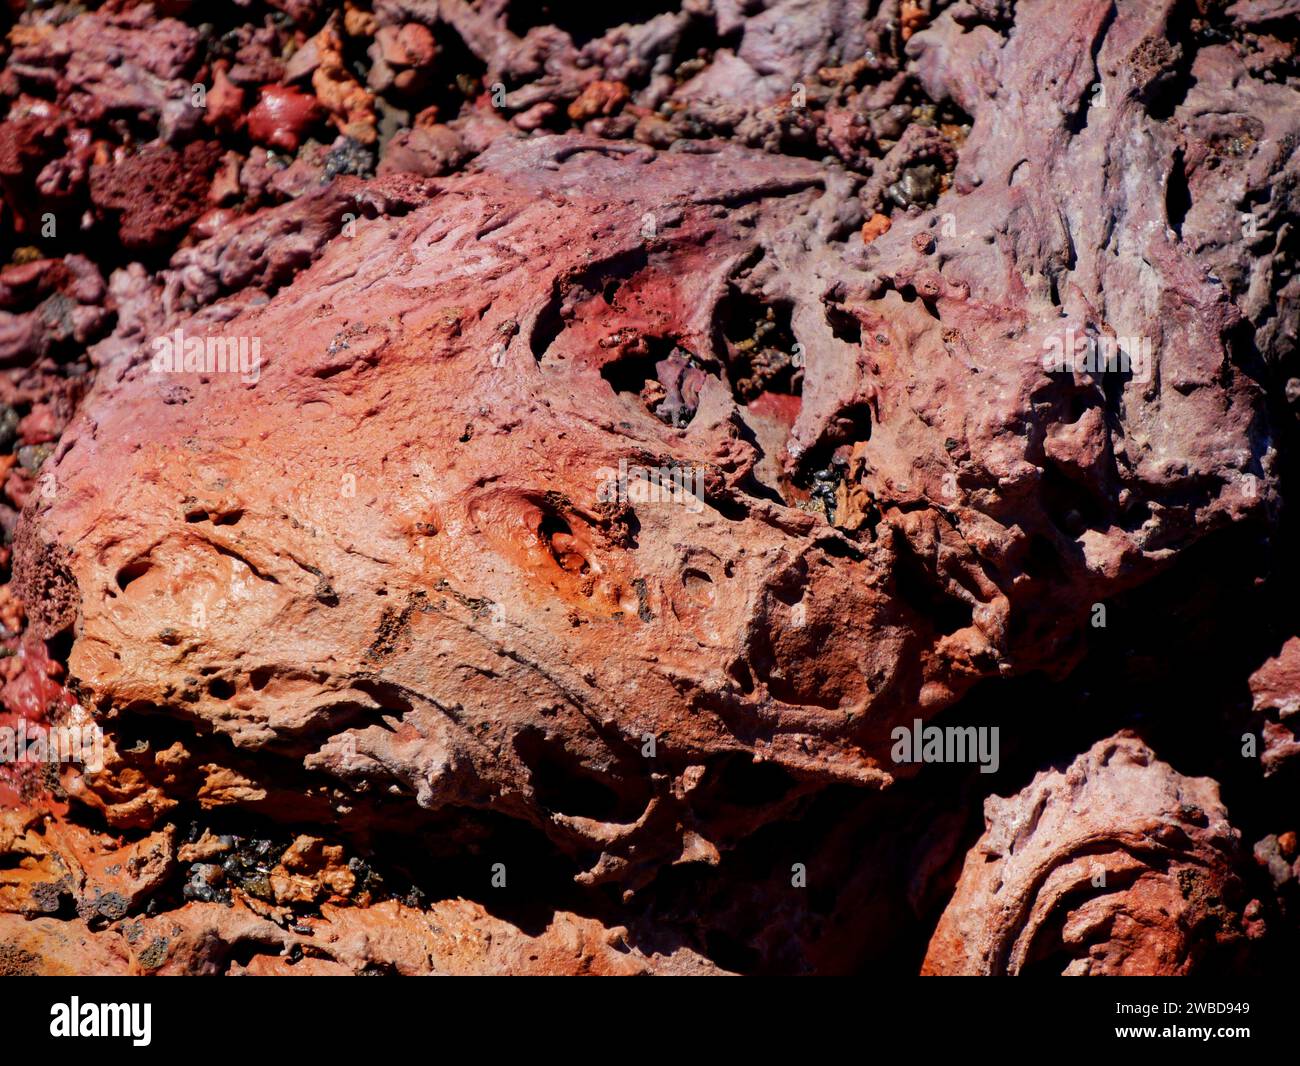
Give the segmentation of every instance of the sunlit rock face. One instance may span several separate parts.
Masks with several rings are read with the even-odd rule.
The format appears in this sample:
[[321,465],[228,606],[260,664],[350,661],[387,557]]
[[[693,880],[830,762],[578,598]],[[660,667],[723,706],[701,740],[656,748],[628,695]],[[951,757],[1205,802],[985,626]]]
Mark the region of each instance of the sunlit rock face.
[[[261,906],[318,908],[323,939],[378,925],[399,931],[389,953],[309,952],[321,972],[519,970],[535,948],[560,971],[847,970],[864,964],[897,916],[933,934],[926,972],[1183,972],[1260,934],[1240,872],[1245,849],[1211,781],[1183,777],[1140,740],[1099,724],[1071,769],[1029,781],[1023,750],[960,795],[925,793],[928,758],[897,756],[897,731],[965,717],[991,687],[1038,675],[1065,684],[1113,610],[1226,537],[1263,536],[1279,520],[1281,429],[1264,387],[1292,355],[1297,314],[1286,243],[1272,239],[1294,193],[1295,89],[1262,76],[1257,56],[1223,38],[1248,29],[1172,27],[1165,5],[962,5],[896,22],[864,4],[783,4],[753,12],[718,3],[713,31],[740,39],[663,83],[649,62],[703,17],[690,9],[577,44],[462,5],[377,4],[373,27],[315,23],[281,78],[269,59],[252,136],[298,157],[280,169],[255,154],[234,169],[215,148],[239,121],[238,89],[220,85],[209,126],[99,171],[97,207],[131,249],[173,248],[166,266],[116,268],[106,281],[80,261],[23,281],[73,292],[95,382],[70,402],[15,534],[13,574],[32,638],[67,652],[64,690],[106,733],[103,766],[62,769],[56,831],[24,816],[8,835],[38,872],[15,883],[4,910],[51,914],[71,894],[87,959],[115,971],[219,972],[232,955],[196,945],[265,939]],[[330,64],[343,34],[376,34],[371,94],[421,92],[435,39],[454,36],[486,66],[482,95],[455,119],[377,136],[367,95]],[[157,896],[187,919],[166,964],[103,932]],[[758,843],[790,842],[744,889],[700,892],[701,914],[681,915],[682,878],[750,876]],[[454,926],[508,947],[468,957],[421,939],[430,905]],[[31,309],[9,322],[13,358],[69,342]],[[522,885],[549,925],[475,908],[496,889]],[[824,921],[791,902],[803,876],[837,883]],[[1044,802],[1060,825],[1026,852],[1004,844]],[[152,857],[128,885],[103,873],[124,841]],[[179,83],[200,45],[179,22],[164,20]],[[1108,893],[1069,849],[1111,843]],[[1261,704],[1276,732],[1290,703],[1279,667]],[[169,210],[139,211],[126,192],[153,165],[155,195]],[[67,828],[81,810],[122,838],[110,846]],[[244,209],[199,210],[223,180],[242,190]],[[136,48],[152,24],[136,14],[105,25]],[[327,122],[350,142],[326,152],[303,139]],[[961,820],[990,794],[984,838]],[[382,159],[373,178],[353,157],[373,142]],[[381,892],[357,862],[399,871]],[[252,878],[264,839],[275,877]],[[1209,871],[1189,897],[1180,869]],[[501,105],[488,89],[497,75],[513,87]],[[252,100],[253,76],[228,68]]]
[[1245,905],[1244,887],[1232,870],[1239,863],[1240,837],[1231,827],[1214,781],[1181,777],[1133,736],[1122,735],[1098,743],[1062,772],[1043,772],[1022,793],[1007,799],[989,798],[985,810],[986,831],[967,857],[960,881],[930,944],[922,972],[934,975],[1070,974],[1075,975],[1182,975],[1213,958],[1220,964],[1256,930],[1236,917]]

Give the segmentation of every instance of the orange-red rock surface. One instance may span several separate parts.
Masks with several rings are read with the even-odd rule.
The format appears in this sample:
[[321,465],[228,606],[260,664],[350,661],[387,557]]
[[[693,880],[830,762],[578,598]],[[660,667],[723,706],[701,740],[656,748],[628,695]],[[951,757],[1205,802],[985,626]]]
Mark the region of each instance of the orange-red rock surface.
[[[10,31],[1,84],[0,186],[13,262],[0,273],[0,395],[12,417],[7,495],[13,583],[3,588],[5,722],[96,723],[105,733],[98,763],[0,766],[0,970],[8,972],[316,973],[649,972],[1174,973],[1266,970],[1295,939],[1295,625],[1277,616],[1295,580],[1284,554],[1295,425],[1294,145],[1300,126],[1294,55],[1266,5],[1211,6],[1193,17],[1156,2],[1053,4],[687,3],[628,27],[576,15],[535,27],[508,2],[277,3],[213,27],[188,6],[111,3],[61,20],[28,11]],[[994,770],[899,760],[895,731],[931,725],[1000,730]],[[245,357],[237,366],[185,364],[186,343]],[[1125,356],[1127,370],[1079,361],[1097,349]]]
[[1182,778],[1134,737],[1123,735],[1100,742],[1062,772],[1041,773],[1023,792],[1007,800],[992,796],[985,805],[986,832],[967,856],[961,878],[930,943],[922,972],[934,975],[1013,975],[1037,972],[1079,975],[1182,975],[1206,964],[1256,931],[1248,919],[1258,916],[1259,903],[1247,904],[1233,871],[1240,845],[1212,780]]

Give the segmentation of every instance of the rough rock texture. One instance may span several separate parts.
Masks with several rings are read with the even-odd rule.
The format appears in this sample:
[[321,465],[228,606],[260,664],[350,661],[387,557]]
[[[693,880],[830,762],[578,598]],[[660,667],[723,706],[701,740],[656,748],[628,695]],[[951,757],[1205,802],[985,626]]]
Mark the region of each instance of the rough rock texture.
[[1246,936],[1240,917],[1242,886],[1233,873],[1240,844],[1212,780],[1182,778],[1135,737],[1123,735],[1100,742],[1063,772],[1040,773],[1026,790],[1007,800],[992,796],[985,803],[986,831],[969,854],[955,892],[931,940],[922,972],[933,975],[1012,975],[1041,972],[1081,975],[1180,975],[1188,972],[1208,954]]
[[1252,709],[1265,717],[1261,728],[1264,748],[1261,759],[1266,774],[1273,774],[1300,755],[1300,740],[1295,733],[1300,722],[1295,716],[1300,712],[1300,637],[1292,637],[1283,647],[1277,656],[1266,661],[1250,678]]
[[[535,936],[487,915],[479,905],[457,900],[442,902],[420,912],[389,901],[365,909],[323,906],[320,918],[303,919],[290,930],[240,905],[192,904],[171,915],[124,922],[112,930],[94,932],[81,922],[0,914],[0,976],[60,976],[91,972],[101,975],[193,976],[197,975],[418,976],[532,975],[567,976],[719,975],[723,972],[684,948],[669,956],[645,956],[623,941],[626,930],[608,930],[592,920],[561,912]],[[232,961],[237,952],[246,962]]]
[[[1287,800],[1294,797],[1295,626],[1265,617],[1295,583],[1271,546],[1285,541],[1299,382],[1294,238],[1300,113],[1293,48],[1265,6],[1142,2],[895,4],[852,0],[686,3],[632,26],[571,14],[539,27],[504,0],[380,0],[372,5],[284,4],[214,25],[124,2],[58,17],[29,12],[8,36],[0,172],[13,263],[0,274],[0,355],[15,447],[5,491],[17,509],[4,709],[45,729],[84,709],[105,731],[103,766],[4,767],[0,894],[10,969],[133,972],[847,972],[871,965],[932,972],[1170,972],[1263,966],[1296,935]],[[939,721],[1002,729],[1009,748],[998,775],[895,761],[893,729]],[[243,344],[245,372],[159,367],[158,338]],[[1206,728],[1171,736],[1135,694],[1184,692]],[[1217,649],[1223,685],[1200,687],[1175,656]],[[1082,856],[1106,867],[1109,886],[1093,886]],[[674,497],[637,476],[685,479]],[[1063,713],[1044,728],[1040,685]],[[987,835],[967,817],[989,795]],[[1119,698],[1089,698],[1112,678]]]

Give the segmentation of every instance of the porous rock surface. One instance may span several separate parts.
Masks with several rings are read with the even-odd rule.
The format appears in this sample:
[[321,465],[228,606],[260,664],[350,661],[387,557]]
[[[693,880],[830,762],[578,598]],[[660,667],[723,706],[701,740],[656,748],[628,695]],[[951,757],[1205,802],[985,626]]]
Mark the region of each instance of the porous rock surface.
[[[18,231],[38,225],[26,186],[41,138],[67,138],[65,166],[86,168],[92,216],[134,252],[186,238],[155,273],[134,262],[103,277],[80,259],[6,279],[5,353],[16,362],[87,342],[95,384],[61,434],[15,533],[14,582],[33,642],[14,678],[65,678],[35,650],[71,638],[65,689],[41,705],[79,701],[107,730],[104,767],[62,771],[57,804],[32,804],[8,837],[26,858],[2,909],[32,917],[73,901],[78,919],[4,928],[28,970],[225,971],[241,938],[267,946],[247,970],[673,972],[736,968],[851,969],[869,958],[885,904],[846,935],[786,913],[787,872],[748,898],[767,918],[756,958],[710,941],[708,916],[659,921],[655,893],[683,867],[726,870],[760,830],[779,832],[818,798],[897,790],[922,769],[890,760],[892,728],[960,709],[975,687],[1038,672],[1062,679],[1084,658],[1096,607],[1145,587],[1228,529],[1272,530],[1280,511],[1279,408],[1265,390],[1293,361],[1298,309],[1286,221],[1295,211],[1299,107],[1269,15],[1248,4],[1190,21],[1175,3],[984,4],[698,3],[578,44],[555,26],[514,33],[503,3],[375,3],[372,26],[307,8],[285,62],[257,30],[221,61],[205,129],[175,105],[201,44],[190,28],[140,8],[84,15],[22,36],[11,77],[81,87],[111,111],[129,100],[159,123],[154,155],[94,155],[75,135],[79,116],[32,105],[0,144],[0,174]],[[1261,935],[1236,879],[1242,852],[1212,783],[1182,777],[1123,734],[1001,804],[996,798],[924,961],[926,972],[1186,972],[1215,948]],[[356,855],[382,859],[397,838],[403,876],[436,887],[441,864],[469,862],[484,887],[493,863],[552,910],[549,922],[492,916],[475,903],[368,889]],[[391,137],[375,130],[374,94],[418,94],[452,36],[483,63],[484,97],[449,124],[427,115]],[[258,374],[159,372],[153,339],[183,336],[257,340]],[[249,873],[247,836],[176,832],[193,810],[302,832],[265,884]],[[1061,337],[1140,340],[1152,353],[1137,373],[1050,370],[1043,357]],[[900,876],[921,912],[954,880],[961,825],[943,818]],[[687,473],[699,497],[658,500],[605,490],[628,467]],[[76,44],[99,30],[130,56],[162,32],[170,47],[137,79]],[[653,59],[704,23],[726,43],[672,78]],[[969,126],[896,123],[904,86],[969,117]],[[375,34],[369,91],[339,61],[341,36]],[[231,137],[255,88],[248,156],[220,163],[215,133]],[[186,176],[146,190],[164,210],[142,211],[127,193],[140,170]],[[181,931],[156,950],[139,914],[151,899]],[[479,952],[439,941],[443,924],[494,930]],[[1086,851],[1113,881],[1060,923],[1061,906],[1092,885]],[[853,891],[864,887],[842,843],[824,858]],[[102,873],[116,848],[135,848],[130,882]],[[85,809],[119,838],[93,841],[75,826]],[[328,152],[303,137],[328,122],[342,139]],[[377,140],[384,154],[374,179],[354,159]],[[222,895],[213,860],[253,895]],[[848,816],[886,835],[867,799]],[[306,906],[319,927],[300,935],[289,916]],[[486,103],[495,79],[511,86],[500,108]],[[190,871],[183,902],[170,895],[179,867]],[[41,297],[60,295],[58,329]],[[812,107],[788,98],[807,81]]]
[[1097,743],[1063,771],[1043,772],[1022,792],[1005,800],[993,795],[985,802],[985,834],[968,854],[959,882],[929,945],[922,972],[934,975],[1018,975],[1042,966],[1043,971],[1079,975],[1180,975],[1191,971],[1210,952],[1246,938],[1239,918],[1242,887],[1234,873],[1240,842],[1211,779],[1181,777],[1131,734]]
[[[622,940],[627,930],[605,928],[595,921],[560,912],[535,937],[487,914],[480,905],[452,899],[418,911],[390,900],[367,908],[323,906],[320,918],[307,919],[291,930],[241,905],[194,903],[170,915],[125,922],[111,930],[95,931],[81,922],[0,914],[0,976],[65,976],[92,972],[98,975],[202,976],[215,974],[262,976],[350,976],[354,974],[408,976],[564,975],[569,976],[720,975],[724,972],[685,948],[671,957],[645,956]],[[247,951],[251,960],[244,965],[229,962],[231,951]]]

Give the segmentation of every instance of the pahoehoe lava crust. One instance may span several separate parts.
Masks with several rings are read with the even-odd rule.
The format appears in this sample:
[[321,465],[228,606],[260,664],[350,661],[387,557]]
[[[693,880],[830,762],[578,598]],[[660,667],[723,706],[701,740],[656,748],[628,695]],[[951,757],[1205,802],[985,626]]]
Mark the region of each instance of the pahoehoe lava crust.
[[[35,973],[965,973],[1221,973],[1265,970],[1296,941],[1297,626],[1274,610],[1297,590],[1288,543],[1295,443],[1300,84],[1284,3],[690,0],[626,26],[585,14],[542,26],[509,0],[252,3],[214,26],[192,5],[119,3],[23,12],[9,31],[0,81],[0,214],[10,265],[0,270],[5,498],[3,724],[100,728],[97,764],[0,767],[0,967]],[[1000,768],[900,760],[896,737],[929,727],[1002,731]],[[1167,647],[1221,648],[1223,684],[1197,689]],[[1180,704],[1167,713],[1137,698],[1164,687]]]

